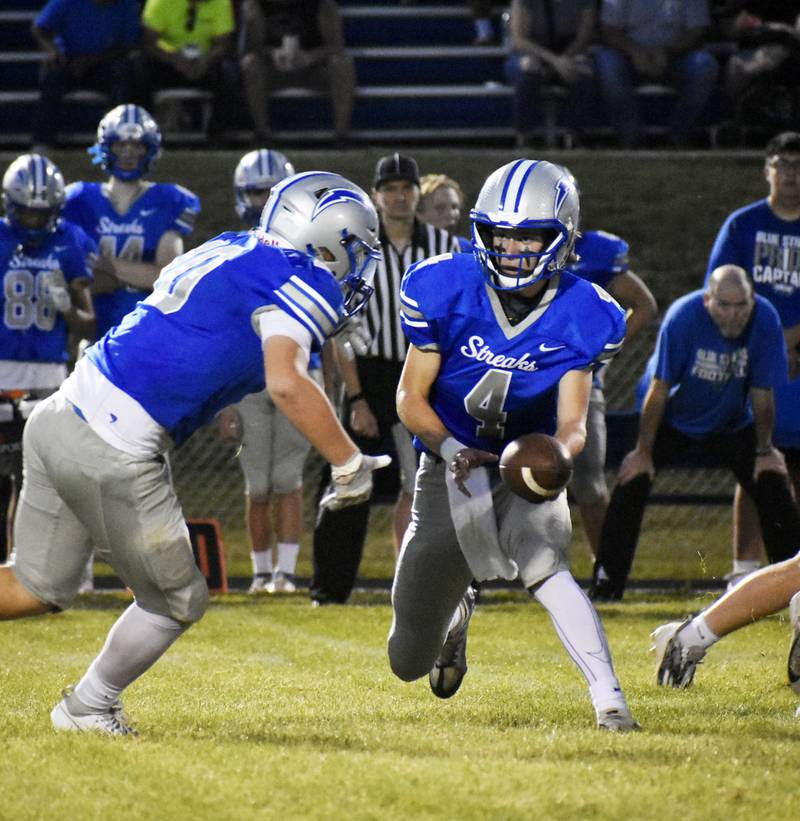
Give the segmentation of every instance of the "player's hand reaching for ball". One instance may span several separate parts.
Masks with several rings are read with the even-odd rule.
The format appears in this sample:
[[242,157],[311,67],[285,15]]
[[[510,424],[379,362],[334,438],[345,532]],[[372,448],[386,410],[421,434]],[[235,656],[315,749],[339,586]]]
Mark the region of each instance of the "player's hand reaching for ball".
[[440,453],[447,466],[453,475],[455,483],[459,490],[470,498],[471,494],[465,483],[469,478],[471,471],[484,465],[497,463],[499,457],[493,453],[465,446],[453,438],[449,437],[440,445]]

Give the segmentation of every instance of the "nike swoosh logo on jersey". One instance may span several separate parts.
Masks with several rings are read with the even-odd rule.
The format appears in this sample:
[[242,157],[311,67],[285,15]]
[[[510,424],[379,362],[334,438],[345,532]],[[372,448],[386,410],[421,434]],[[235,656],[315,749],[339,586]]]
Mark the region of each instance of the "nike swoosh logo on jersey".
[[559,350],[567,347],[563,345],[557,346],[548,346],[544,343],[541,343],[539,347],[541,352],[550,352]]
[[117,415],[113,413],[109,412],[110,422],[111,424],[115,423],[118,419]]

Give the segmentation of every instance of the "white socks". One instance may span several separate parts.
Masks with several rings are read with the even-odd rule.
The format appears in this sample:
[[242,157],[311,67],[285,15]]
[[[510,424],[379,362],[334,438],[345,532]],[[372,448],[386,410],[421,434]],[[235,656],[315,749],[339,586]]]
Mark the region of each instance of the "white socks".
[[273,572],[272,548],[261,551],[251,551],[251,558],[254,576],[259,575],[267,575]]
[[588,682],[592,701],[597,712],[611,708],[628,708],[613,668],[610,652],[603,627],[595,610],[588,598],[568,571],[560,571],[542,583],[532,594],[544,606],[550,616],[558,636],[568,653]]
[[74,690],[73,695],[88,712],[105,712],[116,701],[123,690],[152,666],[190,625],[171,618],[146,611],[134,602],[125,611],[111,628],[103,648]]
[[678,634],[682,642],[690,647],[699,647],[706,650],[720,639],[714,634],[708,626],[702,613],[695,617],[685,626],[680,630]]
[[277,570],[285,574],[294,575],[300,547],[299,543],[278,542],[276,546],[277,550]]

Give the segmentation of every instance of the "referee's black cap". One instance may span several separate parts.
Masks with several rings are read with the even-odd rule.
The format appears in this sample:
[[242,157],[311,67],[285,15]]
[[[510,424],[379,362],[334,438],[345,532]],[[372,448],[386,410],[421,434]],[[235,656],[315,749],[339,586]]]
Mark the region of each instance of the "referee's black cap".
[[396,153],[382,157],[377,163],[375,172],[374,187],[377,191],[384,184],[398,180],[408,181],[418,186],[420,185],[418,164],[413,158]]

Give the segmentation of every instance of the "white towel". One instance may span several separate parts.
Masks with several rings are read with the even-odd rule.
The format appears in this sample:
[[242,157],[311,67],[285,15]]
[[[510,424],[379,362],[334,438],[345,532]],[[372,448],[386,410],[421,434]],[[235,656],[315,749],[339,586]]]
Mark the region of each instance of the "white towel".
[[449,469],[445,470],[451,515],[461,550],[476,580],[485,581],[501,578],[510,580],[516,578],[519,567],[501,550],[494,510],[488,471],[483,466],[472,470],[465,484],[472,497],[466,496],[456,485],[453,474]]

